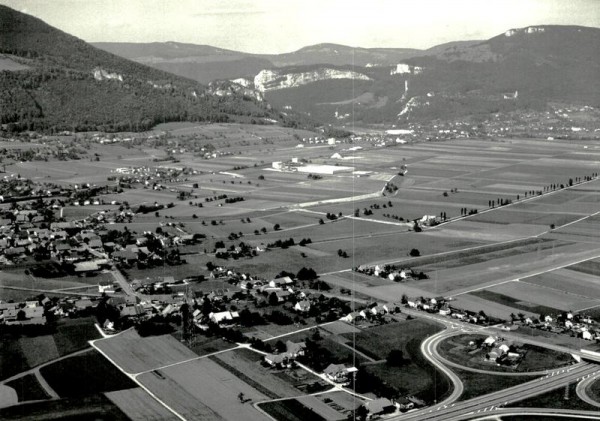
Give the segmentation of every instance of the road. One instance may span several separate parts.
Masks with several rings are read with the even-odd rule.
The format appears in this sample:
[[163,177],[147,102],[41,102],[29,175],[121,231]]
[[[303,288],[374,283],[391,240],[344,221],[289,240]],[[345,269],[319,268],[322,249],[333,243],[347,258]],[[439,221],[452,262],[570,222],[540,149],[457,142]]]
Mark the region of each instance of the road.
[[506,406],[507,404],[517,402],[567,385],[589,375],[597,374],[599,368],[596,364],[583,363],[560,371],[554,375],[542,377],[525,383],[464,401],[451,404],[445,403],[389,418],[389,420],[413,420],[450,421],[466,419],[483,412],[494,411],[495,408]]
[[536,377],[544,376],[551,373],[557,369],[532,372],[507,372],[478,369],[462,365],[452,362],[440,355],[438,348],[439,344],[450,337],[472,332],[467,332],[463,329],[455,329],[443,331],[436,335],[432,344],[431,345],[431,353],[436,360],[446,366],[457,368],[461,370],[483,374],[487,374],[495,376],[518,377],[529,376],[538,376]]
[[118,269],[114,269],[110,272],[115,280],[119,285],[122,289],[125,294],[131,296],[136,296],[138,295],[133,289],[127,280]]
[[471,418],[471,421],[498,421],[500,416],[512,416],[516,417],[527,416],[534,417],[532,416],[548,417],[552,419],[559,417],[567,421],[578,420],[597,420],[600,414],[596,413],[592,413],[589,411],[570,409],[572,410],[567,410],[543,408],[503,408],[492,411],[492,413],[482,413],[480,418]]
[[578,383],[576,388],[576,392],[579,398],[590,405],[595,406],[600,408],[600,403],[591,398],[587,393],[587,390],[589,386],[600,378],[600,372],[596,374],[585,379]]

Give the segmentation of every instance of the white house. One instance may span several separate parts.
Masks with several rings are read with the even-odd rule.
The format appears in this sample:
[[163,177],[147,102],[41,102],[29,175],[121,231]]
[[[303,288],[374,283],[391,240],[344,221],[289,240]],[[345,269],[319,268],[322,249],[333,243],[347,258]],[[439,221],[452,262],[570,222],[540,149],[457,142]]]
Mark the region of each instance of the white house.
[[338,383],[347,384],[349,379],[349,375],[358,371],[358,369],[354,367],[347,368],[344,364],[331,364],[324,369],[324,374],[326,378],[334,382]]
[[498,348],[501,353],[503,354],[508,353],[508,352],[510,348],[507,344],[501,344]]
[[489,336],[483,341],[484,345],[489,346],[493,346],[496,341],[496,340],[493,336]]
[[310,303],[308,300],[301,300],[303,301],[298,301],[294,306],[294,310],[305,313],[309,311],[310,309],[311,304]]
[[389,309],[388,309],[387,305],[383,304],[385,305],[377,305],[371,308],[370,310],[371,314],[375,316],[378,315],[384,315],[389,313]]
[[281,288],[286,287],[293,284],[293,280],[290,277],[286,276],[287,277],[277,278],[270,281],[269,282],[269,287],[274,288]]
[[209,315],[209,319],[213,322],[219,324],[225,322],[230,322],[239,317],[239,313],[237,312],[225,311],[221,312],[211,312]]

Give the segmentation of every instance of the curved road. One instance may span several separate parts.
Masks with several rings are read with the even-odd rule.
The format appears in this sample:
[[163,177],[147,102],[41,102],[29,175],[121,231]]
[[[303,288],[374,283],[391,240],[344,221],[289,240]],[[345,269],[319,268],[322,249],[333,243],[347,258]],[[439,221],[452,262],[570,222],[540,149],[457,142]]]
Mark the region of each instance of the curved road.
[[439,405],[449,405],[457,401],[462,394],[464,389],[462,382],[459,377],[442,363],[435,357],[435,351],[438,342],[444,338],[447,333],[446,329],[439,332],[429,337],[422,342],[420,348],[422,353],[429,362],[448,377],[452,384],[452,393],[446,398],[439,403]]
[[595,400],[587,394],[587,389],[596,381],[600,378],[600,373],[591,376],[579,382],[576,388],[576,392],[579,398],[590,405],[600,408],[600,403]]
[[[498,411],[498,407],[505,406],[509,403],[529,398],[583,379],[590,382],[600,375],[600,371],[597,365],[584,362],[560,369],[538,373],[528,373],[541,375],[536,379],[508,388],[457,403],[464,389],[461,379],[444,364],[444,360],[437,351],[437,345],[446,338],[463,333],[461,330],[449,330],[456,329],[453,325],[446,324],[447,328],[427,338],[421,345],[421,351],[425,357],[429,361],[449,378],[453,385],[453,391],[447,398],[433,406],[395,416],[390,418],[396,420],[435,420],[440,421],[469,419],[480,414],[484,416],[486,412]],[[481,372],[492,375],[513,373],[505,373],[487,372],[481,369]],[[515,412],[521,411],[518,408]]]
[[454,403],[449,405],[445,403],[399,415],[389,419],[400,420],[408,420],[457,421],[485,415],[486,412],[494,412],[499,407],[503,407],[510,403],[520,401],[567,385],[589,375],[595,374],[598,366],[587,363],[583,363],[560,372],[553,376],[548,376],[529,381],[522,384],[463,401]]
[[461,330],[445,330],[443,335],[438,336],[432,347],[432,353],[434,358],[441,363],[447,366],[454,367],[463,370],[483,374],[498,376],[544,376],[561,369],[565,368],[567,367],[558,367],[552,370],[544,370],[532,372],[507,372],[479,369],[466,366],[450,361],[441,355],[438,350],[438,346],[445,340],[451,337],[466,334],[474,334],[476,333],[465,332]]

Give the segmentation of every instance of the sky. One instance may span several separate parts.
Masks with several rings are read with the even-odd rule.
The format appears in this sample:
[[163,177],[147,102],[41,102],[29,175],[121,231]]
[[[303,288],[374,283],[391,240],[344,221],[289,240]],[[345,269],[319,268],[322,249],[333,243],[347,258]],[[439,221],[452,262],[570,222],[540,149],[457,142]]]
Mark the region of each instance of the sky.
[[542,24],[562,24],[600,27],[600,0],[259,0],[0,0],[0,3],[40,18],[49,24],[89,42],[157,42],[172,41],[207,45],[253,53],[280,53],[294,51],[305,46],[328,42],[358,47],[425,48],[451,41],[491,38],[509,29]]

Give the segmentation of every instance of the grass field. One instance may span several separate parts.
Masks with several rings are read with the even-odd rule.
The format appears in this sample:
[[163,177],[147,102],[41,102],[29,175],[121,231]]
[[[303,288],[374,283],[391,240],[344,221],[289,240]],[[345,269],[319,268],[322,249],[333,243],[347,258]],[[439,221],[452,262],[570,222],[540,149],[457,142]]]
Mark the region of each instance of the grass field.
[[600,381],[594,381],[589,387],[587,391],[590,397],[592,397],[596,402],[600,402]]
[[40,369],[41,374],[51,387],[62,397],[80,397],[99,393],[132,388],[135,387],[135,383],[127,377],[105,358],[94,349],[90,352],[64,359],[49,365],[45,366]]
[[524,383],[532,380],[531,376],[495,376],[488,374],[484,374],[453,368],[452,371],[459,376],[464,386],[463,394],[460,396],[459,401],[464,401],[473,398],[491,393]]
[[524,344],[521,348],[525,352],[523,358],[516,368],[498,365],[493,362],[485,362],[485,351],[472,352],[468,345],[470,341],[475,341],[478,339],[485,339],[484,335],[460,335],[451,337],[443,341],[439,346],[439,350],[441,355],[450,361],[466,367],[485,370],[492,372],[512,372],[523,373],[553,369],[565,366],[575,362],[570,355],[552,350],[528,344]]
[[[449,386],[445,377],[437,372],[422,356],[419,348],[420,344],[426,337],[439,331],[440,327],[421,319],[413,319],[365,329],[357,335],[346,334],[342,335],[349,340],[348,345],[382,362],[375,364],[364,365],[360,368],[384,381],[401,395],[409,395],[413,394],[429,401],[437,399],[447,392]],[[402,350],[406,361],[401,367],[393,367],[386,364],[385,360],[392,349]]]

